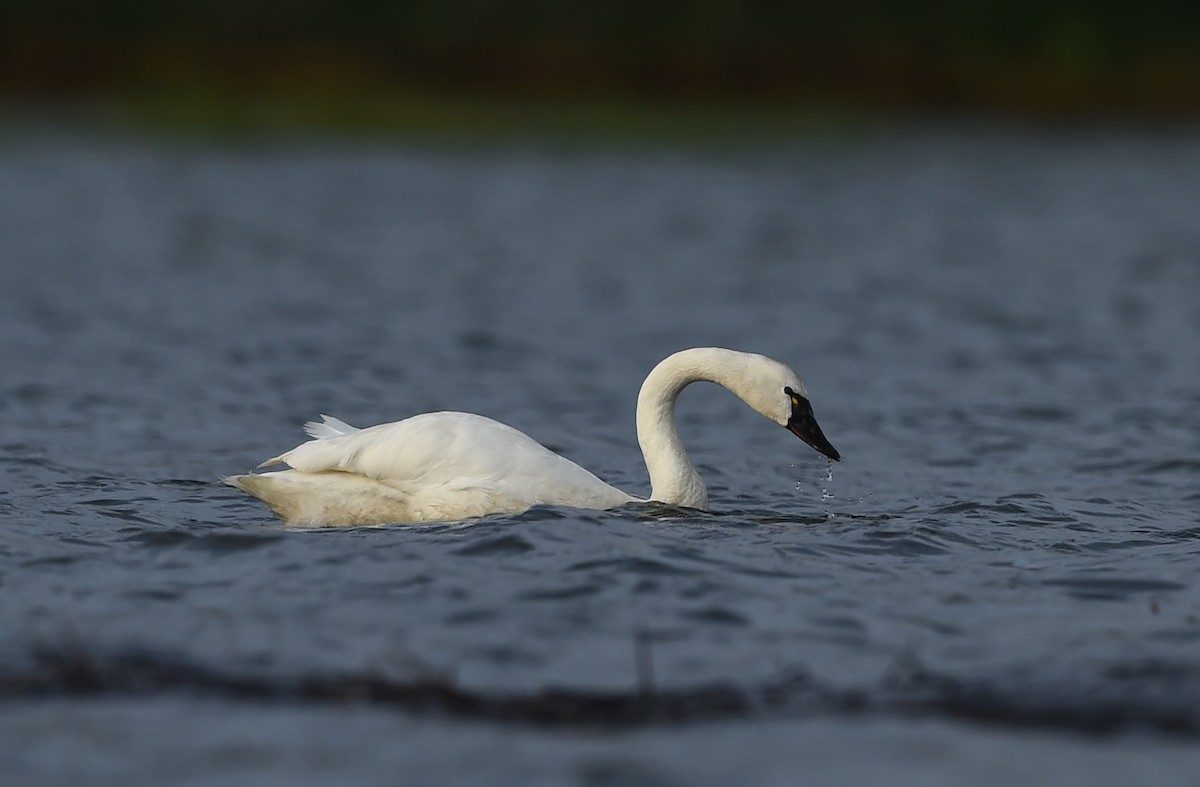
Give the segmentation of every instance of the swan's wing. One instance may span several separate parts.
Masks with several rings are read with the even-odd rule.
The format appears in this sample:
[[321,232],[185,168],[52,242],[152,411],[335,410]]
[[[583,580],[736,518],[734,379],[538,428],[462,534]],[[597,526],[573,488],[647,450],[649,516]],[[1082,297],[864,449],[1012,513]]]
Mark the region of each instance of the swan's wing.
[[[598,497],[623,502],[629,498],[581,467],[557,455],[518,430],[482,416],[464,413],[442,412],[415,416],[405,420],[313,439],[264,464],[284,464],[303,472],[344,471],[372,478],[405,493],[424,494],[432,489],[455,490],[489,488],[500,494],[536,502],[573,504]],[[326,424],[314,425],[324,433]]]
[[[538,464],[565,461],[519,431],[485,417],[466,413],[438,412],[343,433],[317,437],[271,460],[304,472],[340,471],[353,473],[394,484],[417,481],[424,485],[450,482],[455,479],[515,475],[539,470]],[[314,424],[319,431],[326,432],[326,424]]]

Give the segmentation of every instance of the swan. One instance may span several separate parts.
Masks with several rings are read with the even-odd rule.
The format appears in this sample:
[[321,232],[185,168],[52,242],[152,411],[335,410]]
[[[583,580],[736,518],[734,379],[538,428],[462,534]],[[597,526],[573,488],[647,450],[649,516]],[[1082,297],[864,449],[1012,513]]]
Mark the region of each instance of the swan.
[[[520,512],[536,505],[557,505],[589,509],[606,509],[641,500],[610,485],[578,465],[554,453],[520,431],[480,415],[457,412],[436,412],[360,429],[328,416],[304,426],[311,439],[259,466],[288,465],[289,470],[228,476],[222,481],[259,499],[287,524],[309,526],[352,525],[471,519],[491,514]],[[708,510],[707,489],[685,452],[674,425],[674,405],[682,389],[695,381],[709,381],[727,388],[758,413],[783,426],[826,457],[839,461],[840,455],[823,434],[814,417],[803,382],[790,367],[762,355],[718,348],[693,348],[674,353],[655,366],[639,390],[636,414],[637,436],[653,488],[649,500],[675,506]]]

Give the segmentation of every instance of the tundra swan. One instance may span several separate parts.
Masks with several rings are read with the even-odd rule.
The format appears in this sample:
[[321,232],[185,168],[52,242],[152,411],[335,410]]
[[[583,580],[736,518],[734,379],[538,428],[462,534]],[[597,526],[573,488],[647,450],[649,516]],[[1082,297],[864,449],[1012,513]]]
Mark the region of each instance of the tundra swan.
[[[290,470],[229,476],[223,481],[258,498],[288,524],[311,526],[350,525],[469,519],[491,514],[520,512],[536,505],[558,505],[602,510],[641,500],[610,485],[578,465],[554,453],[520,431],[480,415],[456,412],[433,412],[359,430],[329,415],[304,427],[312,439],[259,466],[287,465]],[[823,455],[837,461],[841,456],[823,434],[814,417],[804,384],[792,369],[765,356],[719,348],[695,348],[674,353],[654,367],[639,390],[636,414],[637,435],[652,485],[650,500],[676,506],[708,510],[707,489],[685,452],[674,425],[674,406],[681,389],[695,381],[709,381],[727,388],[758,413],[783,426]]]

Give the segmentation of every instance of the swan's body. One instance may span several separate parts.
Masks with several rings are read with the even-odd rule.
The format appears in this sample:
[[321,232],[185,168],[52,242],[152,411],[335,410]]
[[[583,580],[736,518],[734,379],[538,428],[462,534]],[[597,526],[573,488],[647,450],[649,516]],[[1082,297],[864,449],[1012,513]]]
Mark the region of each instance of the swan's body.
[[[440,411],[359,430],[326,415],[323,422],[305,426],[312,439],[262,465],[287,464],[289,471],[231,476],[224,481],[262,500],[287,523],[314,526],[469,519],[495,513],[516,513],[541,504],[602,509],[639,501],[510,427],[479,415]],[[715,348],[700,348],[678,352],[659,363],[645,380],[638,397],[637,431],[652,483],[651,501],[707,510],[707,490],[683,450],[673,423],[674,404],[680,391],[693,381],[707,380],[728,388],[759,413],[788,428],[819,451],[834,459],[840,458],[813,419],[802,382],[791,369],[764,356]]]

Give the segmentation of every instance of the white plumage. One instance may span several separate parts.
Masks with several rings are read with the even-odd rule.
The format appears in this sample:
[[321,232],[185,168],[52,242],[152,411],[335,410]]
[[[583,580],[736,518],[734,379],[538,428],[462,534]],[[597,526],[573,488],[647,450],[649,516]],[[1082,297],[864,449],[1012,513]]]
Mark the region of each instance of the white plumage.
[[361,430],[333,417],[321,414],[322,422],[307,422],[304,426],[304,430],[312,439],[320,439],[356,433]]
[[[438,411],[360,430],[328,415],[304,428],[313,439],[263,463],[262,467],[285,463],[290,469],[278,472],[232,476],[223,480],[262,500],[287,523],[314,526],[469,519],[490,514],[518,512],[542,504],[601,509],[638,501],[571,461],[557,455],[516,429],[479,415]],[[673,424],[674,401],[683,387],[696,380],[709,380],[729,388],[757,411],[796,432],[791,422],[798,400],[807,405],[803,385],[792,370],[766,357],[712,347],[678,352],[656,366],[643,385],[638,402],[638,434],[653,484],[651,499],[675,505],[707,509],[707,491],[683,451]],[[801,434],[802,439],[836,459],[837,455],[812,421],[819,443]]]

